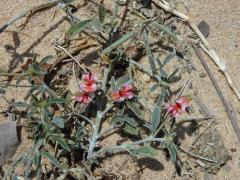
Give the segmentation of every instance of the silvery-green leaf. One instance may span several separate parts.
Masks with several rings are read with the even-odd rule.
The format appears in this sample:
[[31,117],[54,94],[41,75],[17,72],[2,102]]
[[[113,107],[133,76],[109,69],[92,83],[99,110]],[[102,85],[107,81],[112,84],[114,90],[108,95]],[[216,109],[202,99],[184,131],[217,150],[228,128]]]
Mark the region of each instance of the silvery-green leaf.
[[52,123],[56,125],[56,126],[60,128],[64,128],[64,120],[63,119],[58,117],[54,117],[52,121]]
[[40,61],[39,65],[40,64],[44,64],[45,63],[49,60],[54,58],[54,56],[53,55],[49,55],[45,57]]
[[137,32],[129,32],[126,34],[118,40],[113,43],[105,49],[104,48],[103,54],[107,54],[111,52],[111,51],[115,49],[119,46],[123,44],[123,43],[137,35]]
[[147,54],[148,62],[150,66],[152,73],[155,73],[156,71],[156,67],[153,56],[150,46],[148,38],[146,31],[145,30],[143,34],[144,40],[144,44]]
[[67,36],[70,37],[72,37],[79,33],[83,30],[91,26],[92,24],[91,25],[92,20],[90,19],[86,20],[84,20],[77,23],[70,27],[70,28],[67,32]]
[[171,159],[174,163],[176,160],[177,155],[176,150],[174,146],[174,144],[169,144],[171,145],[167,146],[168,151]]
[[126,103],[128,108],[140,119],[144,119],[144,114],[142,110],[140,109],[139,104],[136,103],[132,101],[127,101]]
[[50,98],[48,101],[49,104],[62,104],[66,102],[66,99],[60,98]]
[[46,158],[56,167],[61,168],[61,165],[57,159],[49,153],[47,152],[42,152],[41,155]]
[[68,145],[64,139],[59,137],[60,138],[56,137],[58,138],[55,138],[56,142],[64,149],[69,152],[70,152],[70,149]]
[[169,35],[169,36],[175,40],[178,40],[179,42],[180,39],[175,33],[171,32],[171,30],[165,26],[160,24],[156,22],[152,22],[153,25],[160,30]]
[[131,150],[133,153],[134,154],[138,156],[153,157],[157,155],[158,154],[157,150],[149,146],[142,146],[144,147],[139,147],[141,148]]
[[106,14],[107,13],[105,8],[104,8],[102,4],[101,3],[98,7],[98,13],[99,19],[101,23],[104,23]]
[[154,130],[155,132],[158,127],[160,123],[161,109],[161,107],[157,105],[156,105],[153,110],[151,118],[152,128],[153,132]]
[[128,124],[125,124],[123,130],[128,133],[132,135],[138,135],[139,131],[139,129]]
[[117,87],[115,88],[119,88],[126,84],[128,84],[132,83],[132,79],[127,75],[123,76],[118,79],[117,80]]
[[169,63],[170,61],[171,60],[175,57],[176,53],[176,52],[174,49],[173,52],[168,54],[164,60],[163,63],[163,67]]

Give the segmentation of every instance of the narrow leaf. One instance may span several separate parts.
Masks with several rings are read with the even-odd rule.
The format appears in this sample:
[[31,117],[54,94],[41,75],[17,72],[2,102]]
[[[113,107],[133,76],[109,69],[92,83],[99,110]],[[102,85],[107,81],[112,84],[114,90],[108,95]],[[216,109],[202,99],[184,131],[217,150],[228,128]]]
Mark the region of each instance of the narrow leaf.
[[144,119],[144,115],[143,111],[142,111],[137,103],[128,101],[126,103],[129,109],[140,119]]
[[167,147],[171,160],[174,162],[176,161],[176,155],[177,157],[176,151],[173,144],[171,144],[168,146]]
[[104,23],[105,18],[106,14],[106,9],[102,6],[104,5],[99,5],[98,8],[98,13],[99,19],[101,23]]
[[155,131],[156,131],[156,130],[158,127],[160,123],[161,108],[160,106],[156,105],[153,110],[151,119],[152,125],[152,130]]
[[77,23],[70,27],[70,28],[67,32],[67,36],[70,37],[72,37],[79,33],[83,30],[87,28],[91,25],[92,20],[90,19],[88,20],[84,20]]
[[125,84],[129,84],[132,83],[132,79],[127,75],[120,77],[117,81],[117,87],[115,88],[120,88],[121,87]]
[[181,39],[174,33],[168,28],[163,25],[160,24],[156,22],[151,23],[157,28],[167,34],[174,40],[180,41]]
[[139,129],[128,124],[125,124],[124,128],[122,129],[127,133],[133,135],[138,135],[139,131]]
[[61,165],[58,160],[49,153],[48,152],[44,152],[43,151],[42,156],[46,158],[56,167],[61,168]]
[[126,34],[121,38],[112,44],[103,51],[103,54],[107,54],[109,53],[120,45],[123,44],[123,43],[137,35],[137,32],[129,32]]
[[52,121],[52,123],[56,125],[56,126],[60,128],[64,128],[64,120],[63,119],[58,117],[54,117]]
[[144,40],[144,44],[147,54],[148,61],[151,68],[152,73],[156,72],[156,68],[154,60],[150,46],[148,39],[148,37],[146,32],[145,30],[143,34]]
[[49,60],[54,58],[54,56],[50,55],[45,57],[40,61],[39,65],[40,63],[40,65],[45,63]]
[[67,143],[66,142],[63,138],[56,138],[56,142],[64,149],[69,152],[71,151]]
[[66,102],[66,99],[58,98],[50,98],[48,101],[49,104],[62,104]]
[[173,52],[174,53],[169,53],[166,57],[163,62],[163,67],[169,63],[170,61],[171,60],[175,57],[176,53],[175,49]]
[[144,146],[142,147],[141,147],[137,149],[132,150],[133,153],[139,156],[148,156],[153,157],[157,155],[157,150],[149,146]]

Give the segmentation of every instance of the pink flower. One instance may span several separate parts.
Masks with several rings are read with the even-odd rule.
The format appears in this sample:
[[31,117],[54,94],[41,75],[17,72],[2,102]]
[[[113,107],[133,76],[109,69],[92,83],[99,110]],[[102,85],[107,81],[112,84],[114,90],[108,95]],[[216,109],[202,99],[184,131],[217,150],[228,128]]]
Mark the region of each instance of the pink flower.
[[95,82],[97,80],[96,76],[91,73],[86,73],[88,74],[84,74],[82,77],[82,79],[84,82],[80,84],[80,88],[82,91],[87,93],[94,92],[97,90],[97,86]]
[[178,118],[182,113],[187,112],[189,107],[190,107],[189,99],[186,97],[182,97],[180,98],[174,103],[168,103],[166,106],[167,112],[174,118]]
[[79,95],[75,96],[75,101],[76,101],[80,103],[86,104],[90,103],[91,99],[91,97],[86,93],[80,93]]
[[132,99],[133,97],[133,86],[128,84],[123,85],[120,89],[114,90],[112,92],[112,97],[113,101],[117,102],[121,102],[125,100],[126,99]]

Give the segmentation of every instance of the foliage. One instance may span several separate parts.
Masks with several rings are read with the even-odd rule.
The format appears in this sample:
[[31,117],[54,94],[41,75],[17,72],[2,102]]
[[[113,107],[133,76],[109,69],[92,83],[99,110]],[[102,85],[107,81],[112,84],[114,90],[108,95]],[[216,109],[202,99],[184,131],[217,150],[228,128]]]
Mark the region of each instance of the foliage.
[[[36,57],[29,61],[22,67],[15,85],[20,87],[27,78],[30,88],[24,101],[15,101],[10,105],[17,109],[23,109],[26,113],[25,121],[27,127],[31,129],[30,133],[33,138],[33,144],[31,149],[14,162],[6,174],[5,178],[12,177],[17,179],[14,170],[20,163],[25,164],[24,178],[29,179],[31,171],[36,172],[37,178],[49,176],[49,174],[53,174],[61,179],[74,172],[78,172],[86,177],[87,170],[86,166],[93,167],[100,164],[99,158],[106,153],[127,152],[132,156],[136,157],[143,156],[156,156],[159,152],[156,148],[167,149],[173,162],[176,162],[177,152],[177,148],[174,137],[175,119],[169,116],[165,107],[165,102],[171,97],[170,88],[171,83],[175,81],[179,69],[169,72],[164,68],[175,58],[176,53],[175,49],[167,54],[163,61],[152,52],[151,44],[149,40],[152,25],[164,32],[168,36],[175,40],[179,39],[176,34],[156,20],[144,20],[133,29],[129,31],[122,31],[118,17],[119,1],[116,1],[113,12],[113,16],[109,18],[109,13],[101,3],[98,7],[95,17],[73,23],[66,33],[67,38],[71,39],[82,34],[84,32],[89,32],[101,40],[105,43],[100,44],[102,48],[101,58],[107,61],[102,63],[103,73],[102,79],[98,79],[96,86],[98,88],[86,95],[91,99],[84,104],[80,100],[77,102],[72,101],[76,96],[69,91],[66,85],[62,81],[58,82],[56,77],[63,78],[68,82],[69,78],[68,74],[61,73],[59,69],[55,69],[55,74],[50,70],[51,64],[46,64],[53,56],[48,56],[42,59]],[[150,113],[150,119],[146,119],[146,115],[149,110],[141,103],[143,90],[141,88],[141,79],[138,78],[136,71],[138,71],[149,76],[154,85],[149,88],[145,88],[149,93],[159,92],[155,98],[155,103]],[[128,143],[106,147],[98,147],[99,143],[105,138],[115,132],[117,132],[128,137],[134,137],[139,140]],[[128,56],[127,49],[141,44],[147,57],[148,66],[144,66],[134,58]],[[47,160],[53,165],[45,172],[42,171],[42,167],[43,158]],[[124,97],[121,101],[114,101],[111,95],[115,89],[117,93]],[[102,123],[110,119],[109,127],[102,128]],[[60,1],[68,6],[72,1]],[[82,76],[87,73],[95,73],[91,71],[77,74]],[[81,83],[79,93],[85,93],[81,88]],[[122,88],[127,88],[124,96]],[[64,90],[60,92],[59,86]],[[131,85],[131,89],[125,85]],[[76,164],[77,160],[79,165],[79,168]],[[160,146],[156,144],[160,142]],[[23,118],[19,116],[18,119]],[[7,87],[0,88],[6,89]]]

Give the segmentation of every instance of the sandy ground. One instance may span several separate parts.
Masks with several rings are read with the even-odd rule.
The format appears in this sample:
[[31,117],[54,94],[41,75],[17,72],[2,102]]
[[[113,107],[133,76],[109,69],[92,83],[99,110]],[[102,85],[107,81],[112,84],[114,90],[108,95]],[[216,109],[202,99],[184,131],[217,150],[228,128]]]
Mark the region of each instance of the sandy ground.
[[[239,55],[240,51],[240,5],[239,0],[197,0],[188,0],[188,4],[190,9],[190,16],[196,24],[204,20],[210,25],[210,33],[208,40],[217,51],[225,60],[231,76],[238,89],[240,89],[239,73],[240,71]],[[36,52],[43,56],[54,53],[51,43],[56,34],[62,35],[65,31],[66,26],[68,26],[68,22],[62,18],[62,12],[53,8],[47,11],[40,12],[35,18],[31,20],[23,31],[15,33],[18,29],[18,27],[22,21],[19,21],[8,29],[6,32],[0,34],[0,71],[8,69],[8,64],[17,63],[22,57],[25,61],[31,53]],[[200,79],[193,80],[193,85],[198,91],[198,95],[214,114],[218,123],[217,129],[219,130],[223,138],[232,158],[227,164],[227,170],[221,169],[217,175],[212,179],[228,179],[235,180],[239,179],[240,173],[240,146],[229,120],[219,99],[208,77]],[[39,0],[1,0],[0,5],[1,9],[0,14],[0,25],[13,16],[25,6],[29,6],[42,2]],[[238,120],[240,126],[240,103],[228,86],[224,77],[217,69],[216,67],[207,56],[205,56],[210,67],[228,101],[232,103]],[[141,179],[170,179],[170,174],[174,168],[167,161],[167,164],[159,165],[159,168],[155,168],[145,169],[141,175]],[[7,94],[6,98],[19,98],[25,91],[21,89],[10,88]],[[197,75],[205,71],[195,56],[192,60],[197,69]],[[16,51],[12,54],[6,51],[6,44],[12,45]],[[0,105],[1,110],[6,107],[6,103],[1,100]],[[24,151],[24,147],[20,147],[20,151]],[[0,116],[0,122],[5,118]],[[19,44],[16,40],[19,36]],[[15,37],[15,45],[13,36]],[[55,12],[55,17],[53,17]],[[236,151],[231,150],[236,149]]]

